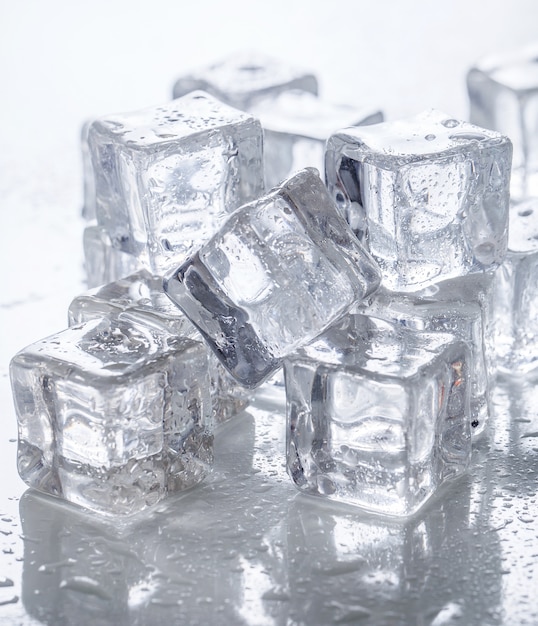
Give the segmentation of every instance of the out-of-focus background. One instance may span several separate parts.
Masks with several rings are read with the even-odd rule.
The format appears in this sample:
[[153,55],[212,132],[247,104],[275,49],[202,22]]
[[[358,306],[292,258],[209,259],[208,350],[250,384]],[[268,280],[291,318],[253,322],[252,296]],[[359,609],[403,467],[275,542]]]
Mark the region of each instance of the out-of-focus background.
[[283,409],[255,409],[225,430],[218,445],[216,475],[208,485],[194,491],[172,512],[136,529],[128,540],[119,539],[99,522],[25,493],[15,468],[16,424],[8,378],[8,361],[19,348],[67,326],[67,304],[84,288],[82,265],[82,186],[79,138],[83,121],[102,114],[132,110],[169,100],[176,77],[236,51],[255,49],[316,72],[322,97],[333,102],[380,106],[388,120],[436,107],[455,117],[468,117],[465,72],[483,54],[511,49],[538,39],[538,4],[533,0],[428,1],[274,0],[265,3],[242,0],[192,2],[104,0],[82,3],[57,0],[0,1],[0,343],[0,402],[2,424],[0,450],[0,623],[10,625],[122,624],[358,624],[503,625],[538,623],[537,452],[532,443],[538,424],[532,388],[496,390],[495,402],[502,408],[490,440],[482,446],[470,477],[452,489],[452,499],[434,503],[421,518],[397,527],[346,510],[318,507],[296,495],[282,468]]

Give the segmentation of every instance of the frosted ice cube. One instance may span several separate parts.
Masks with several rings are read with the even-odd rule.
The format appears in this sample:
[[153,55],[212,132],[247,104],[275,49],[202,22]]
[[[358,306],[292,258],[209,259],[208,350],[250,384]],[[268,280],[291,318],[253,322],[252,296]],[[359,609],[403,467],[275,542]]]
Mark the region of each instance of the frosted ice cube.
[[336,210],[317,172],[311,168],[302,171],[256,202],[243,206],[230,217],[212,239],[165,280],[165,291],[200,330],[221,361],[240,383],[255,388],[277,370],[283,357],[313,339],[358,301],[375,290],[380,280],[378,268],[362,247]]
[[194,92],[170,103],[136,112],[107,116],[94,121],[87,131],[95,184],[97,221],[112,240],[112,245],[139,258],[144,267],[158,274],[178,264],[186,255],[210,237],[229,213],[242,204],[259,196],[263,190],[262,130],[259,122],[249,115],[232,108],[201,92]]
[[114,247],[110,238],[103,229],[95,224],[90,224],[84,230],[83,237],[84,265],[86,276],[86,284],[90,289],[108,283],[135,272],[141,268],[142,264],[139,258],[118,248]]
[[195,485],[205,477],[212,463],[212,443],[207,354],[202,344],[131,320],[120,318],[97,319],[74,327],[35,343],[18,353],[12,360],[10,371],[19,429],[18,468],[21,477],[29,486],[105,514],[128,515],[144,509],[169,494]]
[[311,344],[292,355],[284,363],[288,409],[287,450],[288,472],[298,488],[304,492],[360,506],[365,509],[392,516],[407,516],[418,510],[446,480],[462,473],[469,463],[471,451],[469,389],[469,353],[466,344],[445,333],[420,333],[376,318],[356,314],[347,316]]
[[489,304],[492,328],[492,350],[495,356],[493,361],[499,373],[506,374],[528,374],[538,367],[538,334],[536,330],[538,322],[538,199],[534,198],[512,206],[510,210],[510,230],[507,256],[502,266],[497,270]]
[[514,147],[511,193],[512,200],[520,201],[529,196],[538,197],[538,43],[504,55],[490,55],[480,60],[468,73],[467,82],[470,104],[470,116],[472,123],[498,131],[510,137]]
[[421,289],[435,282],[475,272],[492,271],[502,262],[506,253],[511,149],[510,141],[498,133],[474,126],[437,111],[429,111],[405,120],[346,129],[329,138],[326,153],[326,174],[329,191],[359,239],[365,243],[383,271],[383,286],[394,291],[411,291]]
[[384,319],[401,326],[419,331],[451,333],[469,345],[472,361],[469,367],[470,375],[470,388],[471,426],[473,437],[483,433],[489,418],[490,412],[488,357],[486,350],[485,332],[487,328],[487,308],[485,299],[489,297],[493,276],[489,275],[476,275],[476,280],[471,280],[469,276],[449,280],[438,284],[436,289],[429,290],[425,293],[407,294],[397,294],[380,289],[372,297],[367,305],[361,307],[358,312]]
[[307,71],[295,68],[278,60],[259,53],[249,52],[240,52],[226,58],[178,79],[174,87],[173,93],[175,98],[185,95],[194,90],[200,89],[231,105],[243,110],[248,110],[251,104],[259,97],[275,96],[284,91],[297,88],[317,95],[318,87],[316,76]]
[[[163,329],[179,337],[188,337],[193,340],[202,342],[202,338],[196,328],[180,310],[164,293],[161,278],[143,270],[78,296],[71,302],[68,313],[70,326],[105,317],[112,317],[122,314],[124,319],[131,319],[151,328]],[[235,416],[248,406],[251,393],[231,377],[210,350],[208,351],[213,417],[216,423],[221,423]]]
[[371,108],[332,104],[318,98],[310,92],[295,90],[290,90],[271,97],[259,99],[250,106],[249,111],[261,121],[264,131],[265,182],[267,188],[271,188],[298,170],[312,165],[323,172],[325,144],[330,135],[342,127],[364,125],[383,122],[383,114],[378,110]]

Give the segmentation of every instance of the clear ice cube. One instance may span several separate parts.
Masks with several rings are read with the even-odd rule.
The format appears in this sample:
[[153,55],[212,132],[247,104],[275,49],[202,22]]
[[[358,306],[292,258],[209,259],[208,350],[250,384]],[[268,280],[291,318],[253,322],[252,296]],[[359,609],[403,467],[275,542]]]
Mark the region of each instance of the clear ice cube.
[[394,291],[415,291],[439,281],[475,272],[492,271],[504,260],[507,242],[511,144],[509,139],[497,133],[454,119],[439,111],[429,111],[405,120],[346,129],[330,137],[326,151],[326,173],[328,190],[357,236],[367,247],[380,266],[383,274],[383,286]]
[[90,224],[84,230],[83,237],[84,265],[87,288],[94,288],[116,280],[135,272],[143,267],[141,261],[138,257],[113,246],[112,241],[103,228],[95,224]]
[[476,436],[484,432],[490,414],[489,379],[488,370],[489,356],[486,351],[487,309],[486,300],[490,294],[493,276],[478,274],[449,280],[438,284],[435,289],[409,294],[397,294],[384,290],[378,290],[365,306],[361,306],[358,312],[380,318],[401,326],[419,331],[451,333],[469,346],[472,362],[469,367],[470,375],[470,393],[471,423],[472,435]]
[[82,217],[88,221],[94,221],[96,218],[96,207],[95,180],[91,161],[91,157],[88,142],[88,133],[92,122],[89,121],[83,124],[81,131],[81,148],[83,183],[83,200]]
[[167,495],[194,486],[206,476],[212,463],[212,430],[207,358],[207,352],[201,343],[120,317],[92,320],[35,343],[18,353],[11,362],[10,373],[19,429],[18,468],[20,476],[29,486],[107,515],[130,515],[158,502]]
[[296,485],[303,492],[359,506],[364,509],[391,516],[407,516],[417,511],[447,479],[456,477],[465,470],[470,460],[471,448],[468,373],[470,363],[467,345],[448,334],[419,332],[372,317],[352,313],[308,346],[299,350],[284,362],[288,410],[287,449],[288,472]]
[[277,370],[283,357],[314,338],[350,308],[356,302],[375,290],[381,280],[378,269],[336,210],[316,170],[306,168],[264,197],[237,210],[207,243],[165,280],[165,291],[199,329],[221,361],[237,380],[248,387],[256,387]]
[[519,201],[531,196],[538,197],[538,44],[533,45],[504,55],[491,55],[480,60],[467,74],[467,83],[470,102],[470,118],[473,123],[499,132],[510,137],[514,148],[511,187],[512,200]]
[[259,99],[250,106],[249,111],[261,121],[264,131],[265,182],[267,188],[272,188],[295,172],[309,166],[315,167],[321,172],[324,168],[324,152],[327,139],[340,128],[383,122],[383,114],[378,110],[371,108],[332,104],[320,99],[310,92],[295,90],[289,90],[274,96]]
[[202,92],[194,92],[170,103],[135,112],[108,116],[95,120],[89,127],[87,134],[95,185],[97,221],[111,239],[113,246],[139,258],[144,267],[158,274],[172,268],[214,233],[222,222],[235,208],[259,196],[263,190],[263,142],[261,124],[250,115],[232,108]]
[[318,86],[316,77],[309,72],[292,67],[286,63],[259,53],[240,52],[226,58],[178,79],[173,89],[174,99],[183,96],[194,90],[203,90],[224,102],[243,110],[249,110],[250,105],[258,98],[276,96],[280,93],[292,89],[299,89],[314,94],[318,94]]
[[[198,331],[185,315],[171,301],[163,291],[162,278],[150,274],[147,270],[143,270],[78,296],[71,302],[68,314],[69,325],[72,326],[104,317],[113,317],[121,314],[125,320],[132,319],[151,328],[163,329],[178,337],[186,337],[199,342],[203,341]],[[225,369],[210,350],[208,354],[211,387],[210,385],[213,416],[215,423],[225,422],[240,413],[250,402],[251,393],[236,381]]]
[[492,328],[491,350],[494,354],[493,362],[498,372],[505,375],[518,374],[528,374],[534,371],[538,365],[538,334],[536,330],[538,322],[538,199],[534,198],[521,203],[512,205],[510,211],[510,230],[507,256],[502,266],[497,270],[489,304],[489,312]]

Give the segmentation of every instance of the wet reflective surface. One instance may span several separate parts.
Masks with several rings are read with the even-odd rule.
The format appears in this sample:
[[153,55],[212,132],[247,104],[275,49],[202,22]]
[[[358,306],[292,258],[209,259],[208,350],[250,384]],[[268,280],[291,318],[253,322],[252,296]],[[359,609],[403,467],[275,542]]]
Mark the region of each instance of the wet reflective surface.
[[[10,85],[2,104],[5,122],[0,127],[1,286],[0,303],[0,406],[2,413],[0,452],[0,624],[8,626],[73,625],[135,626],[188,625],[319,626],[330,624],[446,626],[450,625],[505,626],[538,624],[538,382],[498,384],[493,393],[495,415],[483,440],[475,446],[470,473],[447,487],[420,515],[403,523],[389,522],[334,503],[323,503],[298,493],[284,471],[284,408],[274,391],[220,429],[215,441],[216,470],[204,485],[166,502],[150,514],[122,527],[26,489],[16,473],[16,422],[7,370],[9,359],[25,345],[66,328],[69,302],[84,290],[82,264],[82,186],[78,139],[80,127],[85,118],[166,101],[175,78],[195,64],[186,47],[196,40],[186,31],[205,28],[214,50],[197,49],[202,64],[238,47],[222,26],[222,14],[230,9],[215,3],[216,19],[204,25],[206,6],[194,10],[195,28],[161,15],[154,33],[143,29],[149,15],[132,6],[127,16],[116,14],[104,1],[96,0],[95,15],[86,15],[87,30],[77,31],[79,16],[56,2],[0,10],[1,84]],[[380,63],[372,65],[357,88],[345,86],[364,47],[377,41],[382,8],[361,17],[364,41],[348,43],[357,54],[344,58],[333,48],[302,49],[292,38],[310,4],[294,9],[275,1],[265,13],[258,5],[247,17],[252,20],[273,19],[284,35],[276,39],[270,28],[246,33],[246,43],[263,45],[267,53],[302,54],[300,64],[320,68],[327,99],[360,99],[367,92],[394,117],[410,115],[431,105],[465,117],[464,69],[483,53],[497,32],[517,43],[534,29],[535,20],[492,14],[490,33],[483,26],[481,9],[457,3],[458,12],[472,11],[464,22],[455,15],[437,15],[427,2],[416,2],[430,28],[410,26],[406,36],[406,54],[395,54],[399,36],[393,28],[382,31],[390,40],[385,52],[415,65],[385,75],[388,81],[402,75],[397,99],[390,99],[393,88],[379,83]],[[440,44],[453,42],[452,31],[458,29],[467,40],[466,61],[461,48],[435,89],[425,79],[440,75],[436,62],[447,57]],[[322,42],[321,31],[341,41],[340,18],[312,10],[311,34]],[[535,5],[521,0],[510,6],[529,15]],[[46,33],[41,24],[52,9],[58,9]],[[393,24],[410,17],[394,5]],[[144,34],[147,48],[126,44]],[[276,23],[277,13],[290,10],[286,24]],[[152,11],[164,9],[165,1],[155,0]],[[424,46],[431,45],[432,54],[422,61]],[[349,16],[354,3],[343,1]],[[94,48],[96,31],[103,45]],[[238,9],[247,11],[247,3],[237,2]],[[169,53],[158,59],[157,49]]]
[[421,514],[405,522],[391,522],[339,505],[324,503],[295,492],[284,471],[282,453],[283,423],[281,406],[263,400],[218,431],[215,472],[207,484],[161,506],[150,515],[119,526],[28,489],[18,503],[20,515],[5,513],[1,519],[0,542],[10,580],[3,578],[0,590],[1,615],[15,625],[20,615],[51,625],[76,623],[82,614],[90,624],[317,624],[340,623],[381,624],[534,624],[538,618],[538,541],[537,524],[538,412],[533,401],[535,386],[497,387],[494,400],[498,413],[489,441],[477,446],[472,473],[448,486]]

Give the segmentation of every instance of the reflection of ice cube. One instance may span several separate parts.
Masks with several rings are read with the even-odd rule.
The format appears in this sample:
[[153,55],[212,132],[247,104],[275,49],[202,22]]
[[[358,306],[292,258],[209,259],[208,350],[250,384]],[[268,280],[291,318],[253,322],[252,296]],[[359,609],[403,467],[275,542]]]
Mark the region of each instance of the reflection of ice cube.
[[468,73],[467,82],[470,101],[470,114],[472,122],[484,127],[496,130],[510,137],[514,147],[513,167],[511,189],[511,197],[518,201],[530,196],[538,197],[538,48],[536,44],[503,56],[493,55],[481,59]]
[[487,307],[484,300],[489,297],[492,277],[486,275],[482,280],[470,282],[469,277],[452,279],[440,284],[433,293],[422,293],[403,295],[379,290],[370,300],[366,306],[360,308],[360,312],[378,317],[418,331],[439,332],[451,333],[468,344],[472,354],[473,364],[470,369],[471,395],[471,423],[473,436],[483,432],[489,418],[489,390],[487,360],[484,332],[487,321]]
[[240,382],[251,387],[257,386],[277,370],[284,356],[315,337],[355,303],[376,289],[379,283],[378,269],[336,211],[316,170],[308,169],[300,172],[268,195],[236,211],[210,241],[175,271],[165,283],[165,289],[173,301],[181,307],[206,338],[221,361]]
[[323,161],[325,144],[331,134],[344,127],[376,123],[383,120],[382,112],[373,108],[357,107],[328,103],[307,91],[292,90],[258,99],[248,109],[255,117],[259,118],[264,129],[264,154],[266,187],[271,188],[298,170],[308,166],[313,166],[322,171],[324,167]]
[[210,237],[227,215],[240,205],[257,197],[263,189],[262,132],[259,122],[249,115],[232,108],[201,92],[195,92],[168,104],[136,112],[104,117],[93,121],[87,130],[87,145],[95,183],[96,213],[98,224],[121,249],[139,258],[143,267],[159,272],[179,262],[195,247]]
[[317,79],[310,72],[295,68],[276,59],[257,53],[236,53],[221,61],[200,69],[178,79],[174,87],[174,99],[183,96],[194,90],[200,89],[233,106],[243,110],[248,110],[250,105],[261,97],[268,98],[275,97],[282,92],[293,89],[297,89],[316,94],[318,90]]
[[288,472],[298,487],[305,492],[357,505],[365,509],[392,516],[404,516],[414,513],[447,479],[462,474],[470,459],[469,354],[466,344],[445,333],[421,333],[372,317],[350,314],[308,346],[285,360],[286,387],[288,399]]
[[162,329],[141,324],[132,319],[121,320],[121,316],[113,319],[94,319],[36,343],[19,352],[11,362],[11,378],[19,426],[18,466],[21,477],[30,486],[106,514],[132,514],[157,502],[168,494],[187,488],[201,481],[207,473],[212,459],[208,371],[206,351],[200,343],[186,338],[180,339]]
[[[69,325],[73,325],[104,317],[121,315],[126,319],[132,319],[147,326],[168,331],[175,335],[201,341],[199,333],[184,314],[171,302],[162,289],[162,279],[144,270],[76,297],[69,306]],[[248,405],[250,398],[250,393],[232,378],[214,356],[210,353],[209,357],[213,413],[216,423],[223,422],[236,415]]]
[[437,281],[474,272],[493,270],[502,262],[506,251],[511,144],[509,140],[494,132],[452,119],[443,113],[431,111],[406,120],[347,129],[331,136],[326,149],[326,173],[329,190],[342,213],[353,227],[358,238],[366,244],[383,271],[383,285],[389,289],[399,291],[417,290]]

